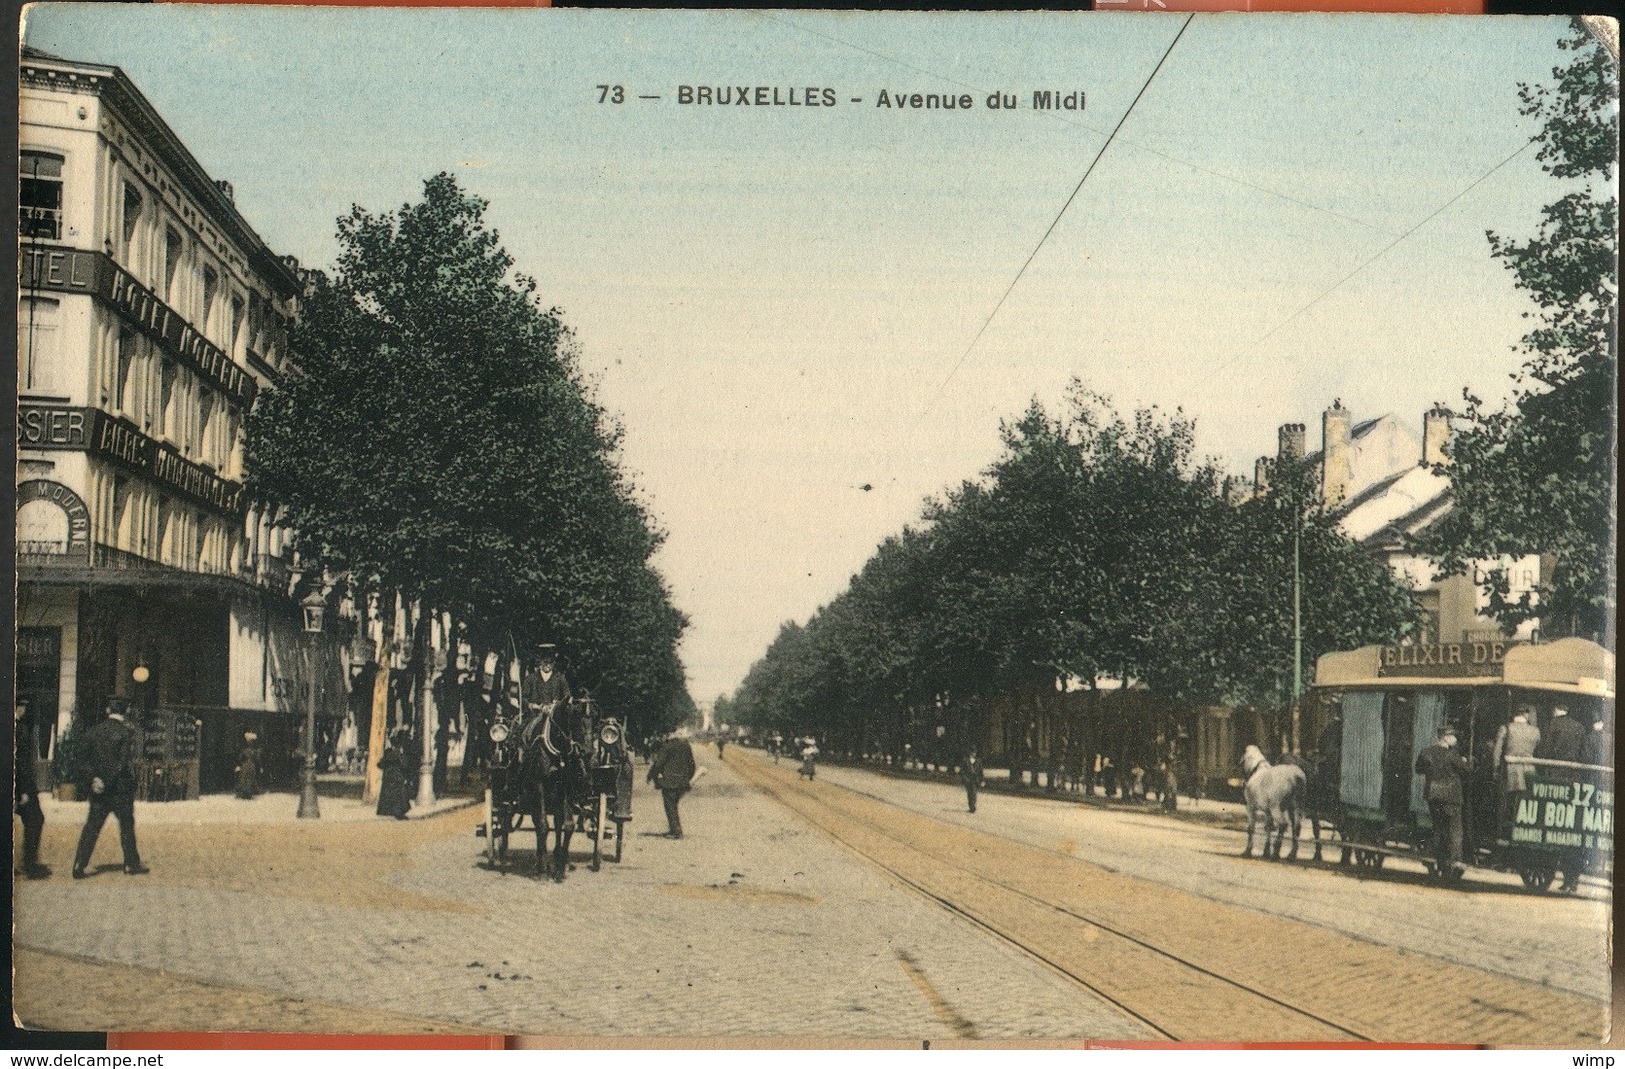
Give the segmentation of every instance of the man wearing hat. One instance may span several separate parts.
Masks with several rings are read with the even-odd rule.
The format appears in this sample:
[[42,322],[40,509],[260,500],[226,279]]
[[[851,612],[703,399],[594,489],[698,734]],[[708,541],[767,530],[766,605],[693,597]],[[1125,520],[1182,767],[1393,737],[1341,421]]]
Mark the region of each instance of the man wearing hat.
[[1463,780],[1471,766],[1455,749],[1457,740],[1454,728],[1447,724],[1438,728],[1437,741],[1419,754],[1415,764],[1416,774],[1424,776],[1425,796],[1429,808],[1437,876],[1440,880],[1460,878],[1464,871],[1461,863],[1462,849],[1462,828]]
[[673,732],[665,740],[650,766],[646,779],[661,791],[668,824],[667,838],[682,839],[683,833],[679,812],[680,800],[689,789],[696,774],[696,765],[691,745]]
[[140,876],[150,871],[140,860],[135,833],[133,807],[137,783],[136,756],[139,742],[136,730],[127,720],[128,703],[123,699],[114,699],[109,704],[107,717],[87,732],[88,767],[91,775],[88,816],[80,837],[72,870],[73,879],[82,879],[108,815],[117,818],[125,873]]
[[1502,790],[1502,824],[1511,824],[1520,797],[1527,789],[1535,766],[1523,759],[1535,756],[1542,734],[1534,722],[1534,708],[1528,705],[1519,705],[1511,721],[1499,729],[1492,749],[1492,760],[1499,773],[1499,783]]
[[528,711],[544,711],[550,706],[570,698],[571,693],[567,679],[558,666],[558,653],[556,645],[549,642],[538,642],[533,645],[531,662],[522,675],[522,699]]
[[14,702],[14,740],[15,744],[14,789],[14,810],[21,820],[23,831],[23,846],[20,872],[26,879],[37,880],[49,877],[52,870],[39,862],[39,850],[45,819],[39,802],[35,760],[34,724],[24,700]]
[[[1580,764],[1584,755],[1586,731],[1568,712],[1564,706],[1553,708],[1551,719],[1535,753],[1535,757]],[[1563,874],[1560,892],[1572,893],[1578,890],[1578,877],[1584,862],[1584,848],[1564,847],[1558,850],[1558,864]],[[1548,771],[1565,778],[1574,777],[1577,770],[1558,767]]]

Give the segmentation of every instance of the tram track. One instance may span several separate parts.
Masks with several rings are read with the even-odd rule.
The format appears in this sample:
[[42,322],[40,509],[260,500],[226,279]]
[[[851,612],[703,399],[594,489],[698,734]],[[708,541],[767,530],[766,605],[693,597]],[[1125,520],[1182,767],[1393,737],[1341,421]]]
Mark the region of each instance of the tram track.
[[[1180,1040],[1387,1041],[1491,1042],[1512,1045],[1584,1045],[1601,1039],[1607,1008],[1585,999],[1493,974],[1410,955],[1091,866],[1059,854],[919,814],[861,791],[804,781],[748,757],[729,765],[742,778],[893,879],[1027,955],[1163,1038]],[[1435,991],[1446,998],[1440,1013],[1428,1010]]]

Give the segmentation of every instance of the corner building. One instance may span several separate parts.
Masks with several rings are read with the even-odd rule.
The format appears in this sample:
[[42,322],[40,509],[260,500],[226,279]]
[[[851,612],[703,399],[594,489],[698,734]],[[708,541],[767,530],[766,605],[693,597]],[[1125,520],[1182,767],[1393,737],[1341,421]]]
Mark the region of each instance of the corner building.
[[144,789],[150,798],[227,789],[245,730],[257,730],[272,778],[291,763],[313,663],[320,685],[319,708],[343,708],[336,636],[309,658],[296,604],[289,598],[289,538],[274,518],[250,506],[243,489],[245,418],[258,393],[284,372],[287,336],[302,288],[294,262],[274,255],[237,211],[229,183],[213,181],[126,75],[116,67],[64,60],[25,48],[20,64],[18,440],[18,696],[29,704],[42,773],[70,722],[93,723],[113,696],[130,699],[145,733]]

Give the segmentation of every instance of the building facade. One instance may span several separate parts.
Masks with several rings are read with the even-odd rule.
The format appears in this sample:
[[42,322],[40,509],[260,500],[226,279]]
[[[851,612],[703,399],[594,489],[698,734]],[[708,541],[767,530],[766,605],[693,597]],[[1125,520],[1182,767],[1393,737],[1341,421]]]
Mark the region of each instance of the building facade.
[[[1321,449],[1307,453],[1304,424],[1282,424],[1277,434],[1277,459],[1291,457],[1308,464],[1318,481],[1320,499],[1334,510],[1342,532],[1382,558],[1416,595],[1425,623],[1413,641],[1427,644],[1538,638],[1538,622],[1531,621],[1513,634],[1504,633],[1496,621],[1484,615],[1489,603],[1480,583],[1481,566],[1468,575],[1440,576],[1431,561],[1406,549],[1407,537],[1423,529],[1450,509],[1449,479],[1434,468],[1447,462],[1444,448],[1449,438],[1449,413],[1435,408],[1422,416],[1420,436],[1392,414],[1358,422],[1338,401],[1322,414]],[[1539,590],[1541,558],[1532,556],[1496,562],[1508,570],[1514,595]],[[1255,469],[1255,489],[1269,479],[1270,458],[1260,458]]]
[[69,724],[94,720],[113,697],[128,699],[143,720],[149,775],[169,776],[169,794],[225,789],[246,730],[257,730],[269,772],[290,760],[314,675],[321,709],[343,709],[340,633],[307,640],[291,590],[289,534],[243,492],[245,418],[257,395],[284,373],[288,335],[302,291],[295,264],[273,254],[238,212],[230,185],[210,177],[122,70],[25,51],[20,63],[18,441],[18,699],[28,703],[40,760],[48,762]]

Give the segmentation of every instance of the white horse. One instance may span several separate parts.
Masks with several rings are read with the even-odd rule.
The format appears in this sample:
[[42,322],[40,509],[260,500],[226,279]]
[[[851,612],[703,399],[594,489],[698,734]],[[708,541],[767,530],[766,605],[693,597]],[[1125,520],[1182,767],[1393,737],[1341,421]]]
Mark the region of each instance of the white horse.
[[1282,840],[1289,825],[1293,841],[1287,858],[1292,859],[1297,857],[1301,819],[1307,800],[1307,780],[1303,769],[1290,764],[1271,765],[1257,746],[1249,745],[1244,749],[1242,762],[1245,779],[1244,793],[1248,816],[1248,839],[1242,857],[1253,857],[1253,845],[1256,826],[1261,813],[1266,821],[1262,857],[1277,859],[1281,856]]

